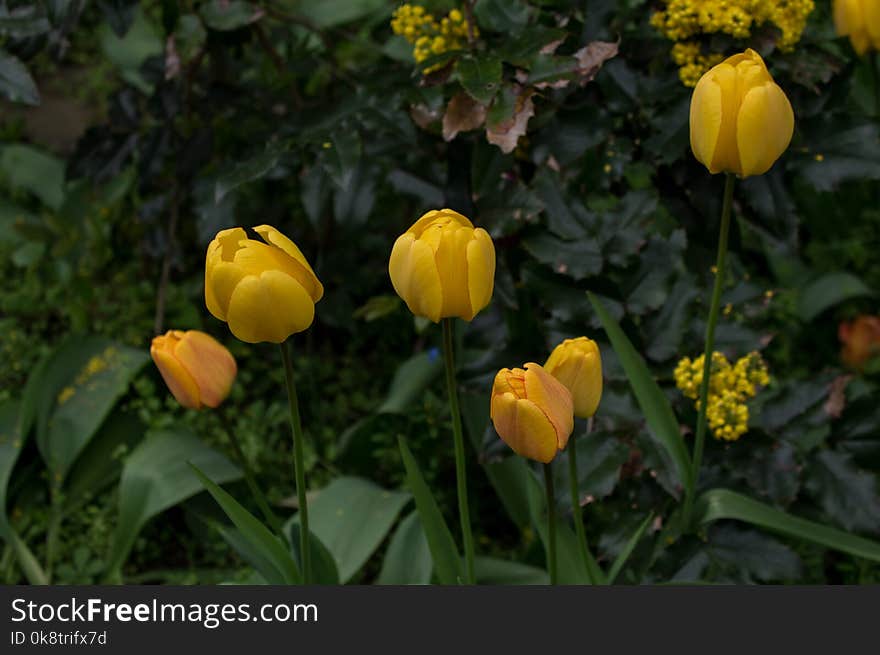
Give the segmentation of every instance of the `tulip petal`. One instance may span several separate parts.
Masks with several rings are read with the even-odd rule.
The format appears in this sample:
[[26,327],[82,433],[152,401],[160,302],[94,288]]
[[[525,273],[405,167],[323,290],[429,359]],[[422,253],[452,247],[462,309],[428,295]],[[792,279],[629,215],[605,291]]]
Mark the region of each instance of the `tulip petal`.
[[434,258],[434,252],[428,244],[417,240],[412,233],[405,233],[398,238],[394,245],[389,263],[389,274],[396,292],[406,303],[411,312],[416,315],[428,318],[435,323],[439,321],[442,307],[442,292],[439,273]]
[[472,230],[452,224],[431,226],[429,230],[439,232],[439,238],[434,256],[442,290],[442,298],[441,317],[457,316],[469,322],[475,315],[471,306],[468,284],[469,275],[467,253],[467,248],[472,236]]
[[209,310],[218,320],[226,321],[229,309],[230,300],[235,289],[241,280],[248,275],[244,268],[233,263],[222,261],[214,266],[206,281],[206,297],[209,289],[213,298],[214,306],[208,305]]
[[556,433],[559,450],[564,448],[573,429],[573,403],[571,394],[567,388],[539,365],[534,363],[529,363],[524,366],[526,370],[525,381],[526,397],[541,409],[552,424]]
[[505,443],[518,455],[546,463],[552,461],[557,451],[557,441],[556,432],[544,413],[533,402],[523,399],[519,399],[512,393],[493,394],[490,412],[496,431]]
[[516,446],[509,444],[518,454],[543,463],[548,463],[553,460],[558,450],[562,448],[559,444],[558,434],[545,413],[532,401],[525,399],[518,399],[516,403],[516,429],[514,433],[518,441]]
[[453,222],[457,223],[466,227],[473,228],[473,225],[469,219],[463,215],[451,209],[444,209],[440,210],[433,210],[426,213],[415,222],[407,231],[417,238],[421,235],[425,228],[433,221],[438,218],[444,217],[448,218]]
[[491,300],[494,287],[495,262],[495,252],[494,245],[488,233],[483,228],[478,228],[474,231],[472,240],[467,244],[467,256],[468,284],[472,316],[486,307]]
[[250,343],[264,342],[281,343],[292,334],[303,331],[311,325],[314,317],[314,302],[300,283],[289,275],[278,270],[266,270],[259,276],[250,275],[243,277],[235,287],[230,299],[227,320],[232,333],[241,340]]
[[722,107],[721,88],[711,74],[705,74],[696,85],[691,101],[690,110],[690,141],[695,158],[713,173],[712,165],[715,151],[718,143],[722,120]]
[[761,175],[768,170],[787,147],[792,136],[794,122],[792,109],[785,95],[779,87],[772,82],[749,90],[743,99],[737,123],[737,140],[742,162],[742,176]]
[[237,372],[236,362],[228,350],[211,336],[199,331],[191,330],[176,344],[174,353],[177,359],[192,376],[199,390],[201,403],[212,408],[218,407],[228,395]]
[[304,274],[295,276],[309,293],[314,303],[318,302],[323,297],[323,287],[304,255],[292,240],[271,225],[262,225],[253,228],[266,242],[282,250],[302,267]]
[[190,409],[200,409],[201,405],[198,385],[193,377],[179,361],[169,351],[159,348],[151,348],[151,355],[167,386],[177,401],[183,406]]

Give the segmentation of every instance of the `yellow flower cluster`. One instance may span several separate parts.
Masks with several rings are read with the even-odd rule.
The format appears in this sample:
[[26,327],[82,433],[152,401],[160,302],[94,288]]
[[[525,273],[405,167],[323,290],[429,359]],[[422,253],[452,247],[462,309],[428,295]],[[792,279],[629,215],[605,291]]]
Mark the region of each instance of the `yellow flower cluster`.
[[705,72],[724,58],[720,53],[702,54],[699,38],[704,35],[725,34],[739,40],[748,39],[752,34],[752,29],[767,24],[775,26],[781,33],[776,45],[783,51],[790,51],[800,39],[808,17],[814,8],[814,0],[666,0],[665,10],[654,13],[651,18],[651,25],[667,38],[676,42],[671,55],[679,67],[680,80],[687,86],[693,87]]
[[[419,5],[404,4],[392,14],[391,26],[394,33],[405,37],[408,42],[413,45],[413,56],[418,65],[430,57],[454,50],[462,49],[468,38],[468,24],[461,11],[454,9],[438,22],[434,16],[426,11],[424,7]],[[425,73],[435,70],[441,65],[435,65],[425,69]],[[478,35],[477,28],[474,24],[471,28],[474,37]]]
[[[749,416],[747,400],[756,395],[758,387],[765,386],[769,383],[769,376],[766,364],[757,352],[752,352],[731,364],[723,354],[716,351],[712,356],[708,402],[706,411],[708,424],[716,439],[735,441],[747,431]],[[688,356],[680,360],[674,372],[675,383],[685,396],[694,400],[699,408],[699,395],[705,358],[702,355],[692,361]]]

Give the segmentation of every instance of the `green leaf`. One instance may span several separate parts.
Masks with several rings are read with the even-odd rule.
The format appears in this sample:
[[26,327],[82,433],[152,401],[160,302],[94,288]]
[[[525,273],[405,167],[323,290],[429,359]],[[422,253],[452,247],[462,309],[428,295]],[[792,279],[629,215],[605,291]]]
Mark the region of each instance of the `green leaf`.
[[637,352],[617,323],[608,313],[602,303],[593,294],[588,292],[588,297],[600,319],[618,358],[626,373],[633,391],[644,415],[653,438],[663,446],[670,456],[674,469],[671,473],[679,483],[686,483],[689,478],[690,459],[680,432],[677,420],[668,400],[653,378],[643,359]]
[[756,580],[764,582],[777,581],[797,581],[800,577],[802,568],[800,558],[792,549],[773,538],[753,530],[746,530],[730,523],[713,527],[709,534],[708,548],[714,561],[730,564],[750,583]]
[[283,149],[277,146],[273,146],[243,162],[236,163],[231,169],[220,174],[217,179],[214,194],[214,203],[218,205],[229,192],[246,183],[261,178],[271,171],[277,164]]
[[810,283],[802,289],[798,301],[798,313],[802,319],[809,322],[817,317],[826,310],[851,298],[875,295],[874,291],[870,288],[859,278],[849,273],[843,272],[832,272],[824,275]]
[[108,61],[116,66],[124,80],[146,94],[152,92],[152,85],[141,72],[141,66],[150,57],[163,55],[164,51],[164,42],[159,28],[146,16],[141,8],[135,10],[133,22],[123,38],[118,37],[109,24],[104,24],[98,32],[101,50]]
[[649,513],[618,554],[608,572],[606,580],[606,584],[613,584],[634,550],[643,537],[653,518],[653,513]]
[[531,18],[531,9],[527,3],[522,0],[478,0],[474,8],[474,13],[480,27],[485,30],[516,35],[524,29]]
[[351,477],[341,477],[334,480],[309,502],[310,518],[310,530],[326,547],[335,559],[340,581],[344,584],[360,569],[387,536],[403,507],[411,499],[408,493],[388,491],[363,478]]
[[722,519],[733,519],[743,521],[781,535],[814,543],[873,561],[880,562],[880,543],[845,532],[835,528],[797,517],[754,500],[739,493],[724,489],[714,489],[704,493],[698,500],[695,506],[695,515],[699,523],[708,523]]
[[60,159],[37,148],[23,144],[13,144],[3,147],[0,153],[0,171],[11,186],[27,190],[35,195],[48,207],[57,211],[63,203],[64,195],[65,163]]
[[[596,498],[602,498],[611,494],[617,484],[622,466],[629,459],[630,448],[610,434],[601,432],[593,432],[578,438],[572,445],[578,448],[578,488],[582,498],[589,496]],[[570,489],[569,475],[568,450],[565,455],[560,458],[560,464],[554,467],[557,489]],[[570,510],[571,506],[570,493],[562,497],[562,505]]]
[[28,70],[19,59],[0,50],[0,94],[11,101],[36,106],[40,105],[40,97],[35,83]]
[[376,584],[383,585],[424,585],[430,582],[433,565],[429,545],[417,511],[413,511],[401,521],[391,538]]
[[227,458],[203,443],[186,428],[157,431],[148,435],[126,460],[119,485],[119,515],[109,558],[108,569],[112,571],[122,566],[142,526],[154,516],[202,491],[202,486],[188,465],[190,461],[221,483],[240,478],[242,474]]
[[549,575],[545,570],[518,562],[489,557],[475,557],[475,573],[478,584],[491,585],[549,585]]
[[418,513],[424,529],[431,553],[435,572],[440,584],[460,584],[464,578],[462,572],[462,562],[452,535],[440,511],[404,438],[398,437],[399,446],[406,471],[407,484],[415,500]]
[[468,56],[458,60],[456,67],[459,79],[466,92],[476,101],[487,106],[491,103],[499,89],[502,77],[502,64],[500,58],[490,55],[476,57]]
[[[335,557],[310,528],[309,542],[310,546],[312,584],[337,585],[345,582],[340,579],[340,575]],[[294,556],[301,569],[302,559],[300,551],[300,533],[301,527],[298,521],[292,521],[289,526],[289,537]]]
[[263,16],[264,12],[253,3],[239,0],[210,0],[200,6],[199,12],[206,25],[211,29],[219,31],[230,31],[238,29],[258,20]]
[[51,25],[46,17],[37,13],[35,6],[22,8],[22,9],[9,14],[5,8],[0,8],[0,34],[9,36],[16,40],[40,35],[50,31]]
[[298,0],[294,3],[288,0],[297,13],[306,18],[316,27],[324,29],[356,21],[368,19],[374,16],[376,18],[390,14],[391,9],[386,0]]
[[64,498],[65,512],[74,511],[90,498],[92,498],[118,479],[123,467],[123,459],[129,449],[133,448],[144,436],[145,427],[135,414],[117,410],[113,412],[101,426],[97,433],[76,460],[66,480]]
[[416,400],[441,372],[443,367],[442,360],[435,348],[412,356],[400,365],[395,372],[385,399],[376,411],[380,413],[402,413]]
[[806,487],[817,499],[827,514],[836,522],[848,530],[853,530],[880,533],[880,493],[878,495],[877,476],[869,472],[860,470],[855,466],[851,455],[828,450],[821,450],[811,462],[806,480]]
[[257,519],[236,501],[233,497],[211,480],[190,461],[189,465],[205,488],[214,498],[235,526],[249,547],[260,553],[270,565],[267,569],[259,571],[270,584],[298,584],[302,579],[296,563],[279,537],[275,536]]
[[13,401],[0,402],[0,536],[11,548],[24,575],[31,584],[48,584],[48,578],[36,558],[8,521],[7,508],[7,498],[9,481],[28,434],[19,432],[20,422],[18,418],[19,404]]
[[523,247],[537,260],[553,269],[556,273],[568,276],[576,280],[582,280],[588,277],[596,275],[602,270],[603,262],[602,255],[595,240],[564,241],[543,231],[523,241]]
[[116,403],[126,392],[131,380],[149,360],[149,355],[144,351],[121,345],[106,339],[94,337],[69,339],[54,353],[43,374],[37,407],[37,443],[56,484],[60,485],[79,454],[84,450]]

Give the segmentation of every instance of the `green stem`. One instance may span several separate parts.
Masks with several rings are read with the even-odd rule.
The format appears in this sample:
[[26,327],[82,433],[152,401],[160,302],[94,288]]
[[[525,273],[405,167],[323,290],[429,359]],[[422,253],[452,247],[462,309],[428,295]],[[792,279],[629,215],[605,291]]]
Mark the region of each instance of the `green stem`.
[[684,528],[689,528],[704,447],[707,425],[706,412],[707,408],[715,330],[719,314],[721,297],[726,271],[726,261],[734,182],[734,175],[728,172],[726,176],[716,263],[714,285],[705,337],[704,361],[700,392],[700,403],[698,413],[697,429],[688,481],[686,488],[686,496],[684,510]]
[[60,488],[53,488],[51,492],[51,504],[50,515],[46,535],[46,560],[44,566],[48,585],[51,581],[53,576],[53,572],[57,549],[58,539],[63,518],[62,506],[63,504]]
[[[569,465],[569,474],[571,498],[573,513],[573,521],[585,568],[590,584],[599,584],[600,580],[596,579],[595,573],[600,570],[596,561],[589,549],[586,538],[583,521],[583,515],[580,500],[576,445],[575,437],[571,437],[567,448]],[[587,434],[591,434],[593,427],[593,417],[588,420]]]
[[544,464],[544,476],[547,501],[548,535],[548,566],[551,585],[556,585],[558,580],[557,563],[556,536],[556,505],[553,479],[552,462]]
[[303,581],[306,585],[312,582],[311,569],[311,552],[309,537],[308,507],[306,493],[303,447],[304,440],[293,373],[292,357],[290,339],[280,345],[285,374],[294,444],[294,461],[296,488],[299,508],[300,528],[300,553],[302,568]]
[[873,77],[873,84],[875,96],[875,116],[880,122],[880,64],[877,63],[880,61],[880,52],[870,52],[869,56]]
[[280,521],[271,509],[265,496],[257,484],[253,471],[227,418],[221,414],[221,422],[240,466],[243,471],[246,482],[253,498],[267,522],[273,531],[287,541]]
[[463,434],[461,417],[458,399],[454,354],[454,344],[453,340],[454,324],[452,318],[444,318],[442,322],[443,326],[443,345],[446,379],[453,430],[456,467],[457,489],[459,513],[464,546],[466,568],[467,584],[475,584],[474,555],[474,547],[469,514]]

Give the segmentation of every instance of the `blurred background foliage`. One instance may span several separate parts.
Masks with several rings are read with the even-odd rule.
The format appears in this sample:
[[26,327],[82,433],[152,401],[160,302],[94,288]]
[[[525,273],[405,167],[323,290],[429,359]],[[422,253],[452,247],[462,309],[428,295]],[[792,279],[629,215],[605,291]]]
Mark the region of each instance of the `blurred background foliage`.
[[[682,490],[666,454],[647,427],[585,292],[596,293],[645,359],[675,407],[689,448],[694,407],[675,387],[673,372],[679,359],[701,353],[722,185],[694,160],[688,148],[688,98],[668,41],[650,22],[665,3],[641,0],[425,2],[425,11],[459,24],[458,35],[413,58],[413,40],[390,23],[397,4],[382,0],[0,1],[0,395],[0,581],[80,583],[103,581],[202,583],[269,579],[182,462],[189,458],[242,499],[245,487],[228,457],[223,425],[237,432],[271,501],[288,518],[296,510],[283,381],[277,349],[238,343],[203,309],[204,248],[219,228],[272,224],[291,236],[308,256],[326,289],[312,328],[296,339],[296,365],[308,442],[306,457],[316,532],[327,549],[324,581],[428,582],[432,564],[404,482],[397,438],[403,434],[448,517],[455,504],[449,420],[438,361],[439,330],[414,320],[389,286],[386,262],[394,239],[426,210],[448,205],[491,232],[498,254],[495,296],[490,307],[459,333],[463,410],[473,449],[469,476],[482,582],[542,582],[543,555],[517,464],[488,422],[488,393],[497,368],[544,360],[558,340],[584,334],[600,342],[607,381],[594,432],[577,440],[588,539],[602,564],[610,563],[649,513],[653,517],[618,583],[668,581],[836,583],[880,582],[878,564],[764,533],[734,521],[717,521],[696,537],[669,540],[663,528]],[[733,360],[757,349],[768,363],[771,382],[750,404],[749,431],[736,442],[708,441],[701,486],[733,488],[779,508],[868,537],[880,538],[878,371],[877,290],[880,286],[880,109],[873,57],[856,58],[848,41],[834,37],[829,2],[817,0],[799,42],[783,53],[772,24],[750,36],[793,104],[797,124],[791,148],[768,174],[737,184],[729,272],[716,347]],[[231,398],[216,412],[187,412],[175,404],[146,355],[151,336],[169,328],[207,330],[232,349],[241,370]],[[714,35],[708,47],[726,55],[745,43]]]

